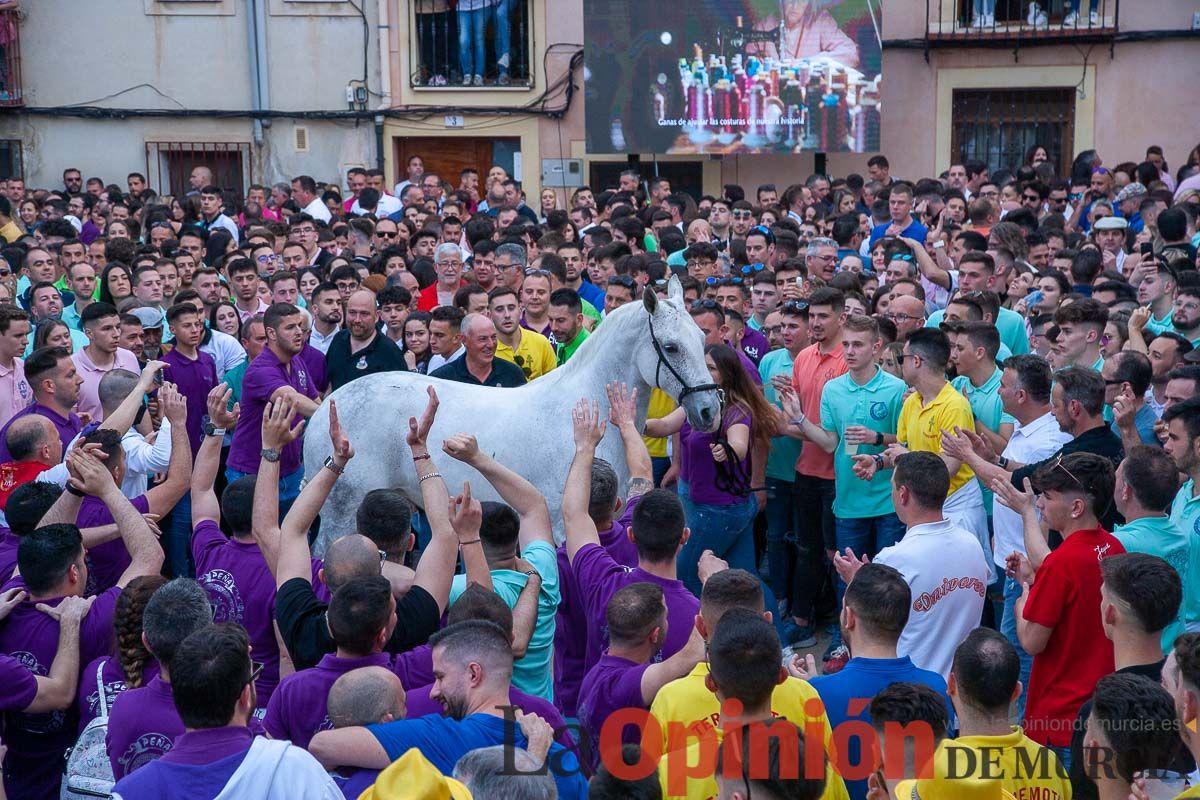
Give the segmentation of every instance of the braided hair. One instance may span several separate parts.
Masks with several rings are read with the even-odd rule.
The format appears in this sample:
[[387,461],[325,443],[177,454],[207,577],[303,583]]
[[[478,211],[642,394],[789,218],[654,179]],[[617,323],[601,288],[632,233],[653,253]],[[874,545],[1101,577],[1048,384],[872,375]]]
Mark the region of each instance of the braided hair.
[[152,657],[142,640],[143,614],[149,600],[156,590],[168,582],[162,575],[149,575],[133,579],[121,592],[116,602],[114,616],[117,657],[124,673],[127,687],[131,689],[141,687],[144,666]]

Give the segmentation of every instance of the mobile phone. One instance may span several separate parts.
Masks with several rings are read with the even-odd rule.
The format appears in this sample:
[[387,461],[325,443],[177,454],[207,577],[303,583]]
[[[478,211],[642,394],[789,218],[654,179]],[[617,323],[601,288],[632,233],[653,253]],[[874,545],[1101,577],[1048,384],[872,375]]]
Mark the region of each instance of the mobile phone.
[[1027,295],[1026,302],[1026,309],[1032,309],[1041,303],[1044,298],[1043,292],[1039,290],[1035,290]]
[[1153,243],[1149,242],[1143,242],[1140,246],[1140,252],[1142,256],[1145,256],[1153,254]]
[[795,277],[795,283],[797,287],[804,288],[806,281],[806,279],[802,277]]

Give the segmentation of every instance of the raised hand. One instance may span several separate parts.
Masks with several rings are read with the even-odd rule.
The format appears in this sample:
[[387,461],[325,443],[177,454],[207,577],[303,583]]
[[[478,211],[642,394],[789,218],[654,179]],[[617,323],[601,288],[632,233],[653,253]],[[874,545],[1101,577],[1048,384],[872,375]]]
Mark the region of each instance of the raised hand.
[[209,418],[214,426],[227,429],[235,425],[240,415],[240,405],[235,403],[230,411],[228,404],[233,394],[232,389],[225,383],[220,383],[211,390],[207,397],[207,409]]
[[702,584],[715,573],[729,569],[729,565],[727,561],[720,558],[714,554],[712,550],[706,549],[702,553],[698,563],[698,576]]
[[479,538],[479,534],[482,518],[482,507],[478,500],[473,499],[469,482],[464,482],[462,494],[456,497],[450,496],[448,509],[451,525],[461,542]]
[[854,576],[863,565],[870,563],[869,557],[864,554],[861,558],[857,557],[851,548],[847,547],[843,553],[834,552],[832,561],[842,581],[848,585],[852,582]]
[[859,454],[851,457],[852,461],[852,471],[857,478],[864,480],[872,480],[875,476],[879,467],[873,455]]
[[461,432],[455,434],[443,442],[443,451],[449,456],[465,463],[470,464],[479,456],[480,452],[476,438],[472,434]]
[[1015,513],[1022,515],[1033,510],[1036,498],[1030,480],[1027,476],[1023,481],[1024,491],[1020,490],[1013,486],[1011,480],[998,478],[992,482],[991,487],[996,497],[1004,505],[1009,508]]
[[1153,315],[1149,307],[1138,307],[1132,310],[1128,323],[1128,327],[1130,331],[1142,331]]
[[965,430],[956,426],[953,431],[941,430],[941,440],[942,450],[945,455],[958,460],[963,460],[972,452],[971,441],[967,438]]
[[1015,551],[1006,557],[1006,575],[1019,584],[1024,585],[1033,581],[1035,572],[1029,559],[1022,553]]
[[67,466],[70,484],[87,495],[98,497],[115,488],[115,482],[112,475],[100,460],[85,449],[74,448],[67,458]]
[[410,448],[418,447],[425,448],[428,435],[436,416],[439,402],[434,386],[427,386],[428,402],[420,418],[409,417],[409,431],[405,439]]
[[26,592],[22,589],[18,587],[6,591],[0,594],[0,620],[4,619],[10,614],[12,610],[27,598]]
[[637,391],[636,386],[631,392],[624,383],[611,382],[605,387],[610,404],[610,415],[609,420],[614,426],[619,428],[627,424],[631,425],[635,424]]
[[156,378],[161,371],[168,366],[166,362],[159,360],[149,360],[143,369],[139,377],[138,387],[143,394],[148,392],[156,385]]
[[1119,428],[1134,428],[1137,409],[1132,391],[1127,386],[1112,404],[1114,420]]
[[163,415],[171,422],[172,426],[185,426],[187,417],[187,411],[186,400],[174,383],[163,383],[158,393],[158,399]]
[[793,653],[791,657],[785,662],[785,666],[790,676],[807,681],[820,675],[818,670],[815,657],[811,654]]
[[589,447],[593,449],[598,446],[605,433],[605,422],[601,417],[598,403],[594,401],[589,402],[585,399],[580,399],[572,410],[573,431],[576,447]]
[[293,429],[291,422],[295,415],[295,405],[289,397],[282,397],[269,403],[264,410],[262,421],[262,442],[264,448],[281,449],[295,440],[301,435],[306,423],[302,419]]
[[[335,400],[330,399],[329,420],[329,432],[332,445],[334,459],[341,461],[343,465],[355,456],[354,449],[341,427]],[[300,422],[301,429],[304,423]]]

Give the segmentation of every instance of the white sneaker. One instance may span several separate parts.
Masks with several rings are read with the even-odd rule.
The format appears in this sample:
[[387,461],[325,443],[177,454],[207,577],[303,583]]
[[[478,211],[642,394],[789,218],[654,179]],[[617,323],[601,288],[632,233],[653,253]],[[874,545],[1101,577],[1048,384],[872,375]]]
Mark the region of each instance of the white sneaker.
[[1091,11],[1089,14],[1089,27],[1099,27],[1100,23],[1099,16],[1096,11]]
[[984,27],[982,15],[977,14],[973,15],[970,23],[968,27],[971,28],[979,28]]
[[1047,25],[1048,21],[1047,15],[1038,2],[1031,2],[1026,22],[1029,26],[1040,27]]
[[981,27],[987,28],[991,28],[995,26],[995,19],[994,14],[984,14],[981,19]]
[[483,76],[478,74],[474,75],[474,86],[483,86],[484,84]]
[[1071,10],[1064,18],[1062,24],[1065,27],[1077,27],[1079,19],[1077,12]]

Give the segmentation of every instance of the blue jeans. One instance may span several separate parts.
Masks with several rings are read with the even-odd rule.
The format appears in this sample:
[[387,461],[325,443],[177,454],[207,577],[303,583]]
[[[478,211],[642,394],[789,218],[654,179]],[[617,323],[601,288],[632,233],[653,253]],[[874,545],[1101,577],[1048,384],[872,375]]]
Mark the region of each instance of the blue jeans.
[[472,11],[457,10],[458,28],[459,62],[464,78],[473,75],[483,75],[485,71],[485,43],[484,39],[486,22],[490,9],[486,8]]
[[977,15],[994,15],[996,3],[996,0],[973,0],[973,13]]
[[[1081,0],[1071,0],[1071,11],[1078,13],[1081,5]],[[1089,11],[1094,12],[1097,10],[1098,0],[1089,0]]]
[[[303,477],[303,467],[288,475],[281,477],[278,482],[279,500],[279,514],[281,522],[288,512],[300,493],[300,487]],[[240,478],[255,473],[245,473],[227,466],[225,474],[228,482],[232,483]]]
[[668,457],[651,457],[654,486],[660,488],[662,485],[662,481],[671,466],[671,459]]
[[495,37],[494,48],[498,66],[500,73],[507,73],[511,68],[510,41],[510,15],[514,0],[500,0],[495,7]]
[[[858,557],[865,554],[873,559],[879,551],[900,541],[905,532],[905,527],[894,512],[877,517],[853,519],[847,518],[836,518],[835,523],[836,540],[838,552],[843,552],[849,546]],[[837,604],[840,611],[846,587],[839,574],[836,578]],[[835,647],[843,643],[839,628],[833,635],[831,644]]]
[[[793,482],[766,477],[767,497],[765,510],[767,530],[768,583],[775,596],[786,601],[790,597],[792,576],[796,558],[796,546],[793,524]],[[768,608],[773,614],[780,615],[780,611],[774,608]]]
[[678,578],[699,598],[701,585],[698,573],[698,561],[704,550],[712,550],[714,554],[728,562],[730,567],[743,569],[756,576],[753,522],[757,512],[757,505],[753,498],[733,505],[715,505],[694,503],[688,494],[681,497],[690,534],[677,559]]
[[1001,626],[1001,632],[1014,645],[1020,660],[1020,679],[1022,683],[1022,691],[1017,700],[1017,724],[1021,724],[1024,714],[1027,693],[1033,658],[1021,646],[1017,633],[1017,620],[1014,612],[1016,600],[1022,595],[1022,587],[1012,579],[1005,577],[1004,582],[1004,605]]
[[166,569],[171,578],[184,577],[194,577],[194,567],[191,563],[190,544],[192,532],[190,492],[183,494],[161,526],[162,534],[162,545],[164,552]]

